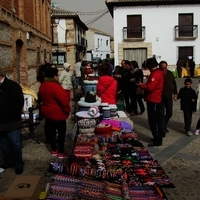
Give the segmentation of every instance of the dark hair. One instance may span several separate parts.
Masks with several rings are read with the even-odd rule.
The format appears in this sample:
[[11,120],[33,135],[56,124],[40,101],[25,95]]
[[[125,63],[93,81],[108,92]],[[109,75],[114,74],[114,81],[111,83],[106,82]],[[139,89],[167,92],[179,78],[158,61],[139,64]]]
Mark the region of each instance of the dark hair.
[[129,63],[135,68],[138,68],[139,66],[138,67],[138,62],[134,60]]
[[38,67],[37,74],[37,82],[38,80],[41,84],[43,82],[46,76],[46,71],[50,68],[52,68],[52,65],[55,65],[51,63],[46,63],[44,64],[43,64]]
[[103,62],[100,66],[100,76],[106,75],[110,76],[111,74],[112,67],[111,67],[110,63],[106,62]]
[[163,64],[169,65],[168,64],[167,62],[163,60],[164,61],[160,61],[159,66],[159,67]]
[[192,85],[192,80],[190,78],[186,78],[184,82],[184,84],[189,83],[191,83]]
[[55,78],[53,77],[58,75],[58,69],[56,68],[48,68],[46,71],[46,76],[44,77],[51,78]]

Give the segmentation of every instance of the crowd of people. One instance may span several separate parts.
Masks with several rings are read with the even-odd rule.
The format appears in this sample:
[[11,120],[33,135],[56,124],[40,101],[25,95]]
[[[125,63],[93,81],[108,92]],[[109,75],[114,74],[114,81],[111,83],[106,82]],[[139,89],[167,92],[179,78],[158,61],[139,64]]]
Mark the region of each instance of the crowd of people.
[[[86,66],[90,67],[92,71],[98,77],[97,90],[97,95],[102,99],[102,103],[116,104],[120,101],[124,102],[127,115],[134,116],[142,115],[145,111],[146,107],[149,126],[153,137],[149,147],[162,146],[163,139],[168,131],[167,125],[173,113],[173,101],[180,99],[180,107],[183,112],[185,128],[185,132],[188,137],[192,135],[191,129],[192,113],[199,109],[200,102],[200,83],[197,92],[192,88],[192,81],[189,77],[184,80],[184,86],[178,92],[175,79],[171,71],[167,69],[168,63],[164,61],[159,62],[153,57],[147,59],[143,67],[150,70],[150,74],[147,81],[144,82],[143,72],[136,61],[121,60],[121,66],[116,66],[114,70],[112,65],[106,60],[102,62],[94,69],[91,63],[83,63],[81,58],[75,65],[74,71],[70,70],[71,65],[64,62],[61,74],[55,65],[49,63],[39,66],[37,80],[41,83],[38,94],[38,98],[39,110],[41,117],[45,119],[45,131],[46,143],[49,143],[51,148],[51,155],[60,158],[67,158],[68,154],[65,151],[65,139],[67,123],[66,123],[71,111],[70,103],[71,97],[71,91],[73,87],[77,88],[80,86],[83,90],[83,81],[85,77],[85,72]],[[0,70],[0,90],[1,94],[0,103],[0,148],[4,157],[4,164],[0,165],[0,174],[7,168],[15,167],[15,173],[19,174],[23,173],[24,163],[22,158],[21,139],[21,115],[24,104],[24,99],[22,90],[19,84],[7,78],[4,73]],[[197,124],[195,133],[197,136],[200,132],[200,119]],[[144,105],[145,100],[146,106]]]

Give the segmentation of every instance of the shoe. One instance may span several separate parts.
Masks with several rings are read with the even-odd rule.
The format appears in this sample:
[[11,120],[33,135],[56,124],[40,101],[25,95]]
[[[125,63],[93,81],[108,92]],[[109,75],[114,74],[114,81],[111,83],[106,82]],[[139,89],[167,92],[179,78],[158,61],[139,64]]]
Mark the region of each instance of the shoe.
[[164,131],[162,134],[163,139],[166,135],[166,133]]
[[10,163],[5,163],[1,165],[0,164],[0,168],[6,169],[9,168],[13,167],[14,165]]
[[3,173],[5,170],[2,168],[0,168],[0,173]]
[[15,170],[15,174],[22,174],[23,172],[23,168],[16,168]]
[[58,158],[63,159],[64,158],[68,158],[70,156],[66,153],[58,153]]
[[58,155],[58,152],[56,151],[51,151],[51,156],[52,156],[54,157]]
[[195,132],[195,136],[196,134],[198,136],[200,132],[200,130],[198,128]]
[[150,147],[162,147],[162,144],[151,143],[147,145]]
[[188,136],[192,136],[194,134],[190,131],[186,131],[186,135]]

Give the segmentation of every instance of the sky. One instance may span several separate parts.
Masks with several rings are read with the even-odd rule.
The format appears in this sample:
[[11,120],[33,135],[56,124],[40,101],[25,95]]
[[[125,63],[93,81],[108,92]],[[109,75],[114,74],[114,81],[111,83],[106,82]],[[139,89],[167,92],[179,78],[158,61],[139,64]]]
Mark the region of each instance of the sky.
[[56,2],[57,3],[59,8],[68,11],[74,11],[78,14],[80,19],[85,23],[88,28],[91,27],[97,29],[106,33],[112,36],[113,36],[113,20],[111,16],[110,12],[107,12],[108,10],[104,0],[52,0],[52,2]]

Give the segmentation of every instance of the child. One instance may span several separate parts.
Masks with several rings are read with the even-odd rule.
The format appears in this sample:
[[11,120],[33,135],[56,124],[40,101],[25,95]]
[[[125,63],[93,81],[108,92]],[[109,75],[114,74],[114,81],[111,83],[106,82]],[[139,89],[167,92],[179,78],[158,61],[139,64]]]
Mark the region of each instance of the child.
[[184,82],[184,85],[186,85],[179,90],[178,99],[180,99],[180,108],[183,112],[184,116],[185,130],[185,132],[187,136],[191,136],[192,134],[192,132],[190,130],[192,119],[192,113],[196,111],[196,107],[197,97],[195,90],[191,88],[192,84],[192,80],[190,78],[186,78]]
[[[199,83],[197,86],[197,92],[196,90],[197,94],[197,103],[196,110],[198,111],[200,107],[200,80]],[[200,117],[196,125],[195,135],[199,135],[200,131]]]

